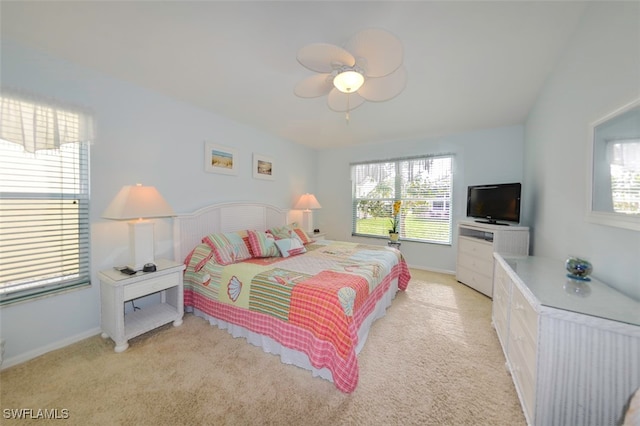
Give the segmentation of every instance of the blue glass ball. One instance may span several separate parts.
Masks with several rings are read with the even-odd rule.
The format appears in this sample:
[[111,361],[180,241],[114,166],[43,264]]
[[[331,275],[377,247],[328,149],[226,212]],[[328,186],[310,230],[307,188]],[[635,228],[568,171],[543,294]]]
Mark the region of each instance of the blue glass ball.
[[569,257],[565,262],[565,266],[567,271],[569,272],[568,277],[575,279],[586,281],[589,281],[588,275],[590,275],[593,269],[591,264],[589,261],[576,257]]

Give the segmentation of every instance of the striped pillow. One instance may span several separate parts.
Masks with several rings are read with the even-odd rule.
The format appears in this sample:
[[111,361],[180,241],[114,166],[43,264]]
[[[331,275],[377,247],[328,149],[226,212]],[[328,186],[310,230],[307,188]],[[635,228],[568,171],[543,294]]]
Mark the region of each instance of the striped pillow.
[[276,257],[280,255],[278,248],[275,243],[275,238],[270,234],[263,232],[248,230],[248,236],[250,247],[254,257],[258,257],[262,258],[267,257]]
[[184,264],[188,267],[193,264],[193,267],[196,272],[200,270],[206,262],[212,258],[213,252],[210,246],[201,242],[200,244],[193,249],[184,260]]
[[203,238],[202,242],[207,244],[212,248],[217,264],[226,265],[252,258],[248,248],[245,244],[242,238],[238,233],[231,232],[229,233],[221,233],[211,234]]
[[312,241],[308,236],[304,230],[294,224],[293,223],[292,229],[292,233],[295,233],[305,245],[312,242]]

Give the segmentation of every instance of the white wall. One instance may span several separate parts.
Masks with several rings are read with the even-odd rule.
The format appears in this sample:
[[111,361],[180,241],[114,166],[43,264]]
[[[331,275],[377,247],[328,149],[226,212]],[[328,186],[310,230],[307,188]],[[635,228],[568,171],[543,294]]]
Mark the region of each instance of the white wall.
[[351,188],[350,163],[370,160],[389,159],[410,156],[444,153],[454,153],[454,190],[453,210],[454,232],[452,246],[410,242],[402,242],[402,251],[410,265],[418,268],[453,273],[455,269],[456,251],[456,223],[460,220],[466,218],[466,193],[468,185],[515,182],[523,182],[523,130],[522,125],[413,141],[393,142],[377,145],[355,146],[325,150],[318,152],[318,182],[317,197],[323,208],[315,212],[314,220],[317,227],[328,233],[328,238],[349,241],[355,241],[374,244],[387,244],[385,239],[351,237]]
[[593,263],[595,277],[640,300],[640,232],[586,223],[585,218],[587,202],[587,157],[589,124],[621,106],[640,96],[640,2],[601,2],[588,5],[581,23],[560,62],[548,80],[527,121],[525,129],[525,177],[524,196],[528,215],[534,228],[532,238],[534,254],[563,260],[569,255],[583,256]]
[[[91,213],[92,287],[21,304],[0,308],[0,335],[6,342],[3,367],[10,365],[99,332],[100,318],[99,289],[97,271],[127,262],[128,253],[128,228],[126,223],[104,220],[99,216],[123,185],[139,183],[155,186],[178,213],[185,213],[214,202],[249,200],[268,202],[289,209],[300,194],[315,191],[316,162],[313,150],[267,135],[227,119],[132,85],[39,53],[3,39],[1,73],[3,86],[85,106],[93,110],[98,122],[98,139],[91,148]],[[204,173],[204,140],[235,148],[238,154],[238,176]],[[255,180],[250,172],[253,152],[271,156],[275,161],[275,181]],[[171,219],[155,221],[156,257],[172,257]]]

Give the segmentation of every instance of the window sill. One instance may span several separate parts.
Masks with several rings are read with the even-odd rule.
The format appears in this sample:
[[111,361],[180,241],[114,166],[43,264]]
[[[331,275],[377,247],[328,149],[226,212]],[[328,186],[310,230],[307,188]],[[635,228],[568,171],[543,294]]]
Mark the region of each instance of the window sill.
[[[429,241],[419,240],[407,238],[399,238],[397,242],[403,242],[423,244],[432,244],[442,246],[452,246],[452,242],[447,242]],[[390,241],[389,237],[371,235],[351,233],[351,237],[364,238]]]
[[91,287],[91,282],[89,281],[84,283],[80,283],[72,286],[67,286],[60,288],[56,288],[39,292],[38,293],[26,294],[22,296],[9,294],[0,300],[0,308],[15,306],[21,304],[31,302],[37,300],[61,295],[67,293]]

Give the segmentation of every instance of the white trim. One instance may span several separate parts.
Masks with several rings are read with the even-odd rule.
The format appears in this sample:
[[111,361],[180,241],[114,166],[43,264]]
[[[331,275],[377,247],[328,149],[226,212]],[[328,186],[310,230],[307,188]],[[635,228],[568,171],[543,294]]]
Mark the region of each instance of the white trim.
[[72,336],[63,339],[41,347],[4,360],[1,366],[2,370],[25,362],[52,351],[71,345],[85,339],[92,337],[101,333],[100,327],[95,327],[79,334]]

